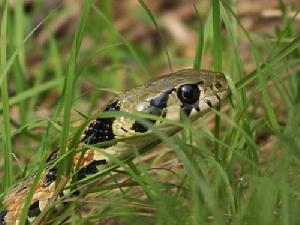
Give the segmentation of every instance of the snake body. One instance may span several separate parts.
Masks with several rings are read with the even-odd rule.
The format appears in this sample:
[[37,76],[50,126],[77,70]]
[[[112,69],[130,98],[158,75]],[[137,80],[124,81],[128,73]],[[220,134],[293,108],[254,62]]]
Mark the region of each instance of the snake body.
[[[224,74],[204,70],[184,69],[158,78],[145,84],[118,95],[105,106],[102,111],[115,112],[152,114],[161,119],[147,119],[149,123],[169,135],[176,133],[180,128],[174,125],[166,124],[164,118],[167,120],[178,121],[182,119],[184,115],[193,121],[225,99],[229,92],[228,85]],[[122,137],[127,137],[149,133],[149,136],[136,143],[133,141],[126,143],[117,143],[102,149],[102,150],[119,158],[128,155],[133,146],[142,147],[159,139],[147,126],[134,118],[121,115],[120,116],[105,118],[97,118],[89,122],[82,133],[80,140],[82,145],[86,144],[93,145],[106,141],[110,141]],[[34,175],[20,182],[6,194],[3,204],[5,207],[0,214],[0,225],[20,223],[18,218],[22,209],[25,198],[29,191],[33,181]],[[50,199],[53,195],[55,190],[55,182],[57,174],[57,166],[52,166],[44,171],[34,193],[28,213],[27,220],[28,224],[32,222],[45,208]],[[75,154],[73,159],[74,165],[80,163],[77,173],[77,179],[80,180],[86,177],[90,174],[94,174],[101,170],[101,165],[113,163],[111,159],[108,155],[92,149],[88,149],[82,158],[80,153]],[[51,160],[55,159],[56,155],[55,153],[48,158]]]

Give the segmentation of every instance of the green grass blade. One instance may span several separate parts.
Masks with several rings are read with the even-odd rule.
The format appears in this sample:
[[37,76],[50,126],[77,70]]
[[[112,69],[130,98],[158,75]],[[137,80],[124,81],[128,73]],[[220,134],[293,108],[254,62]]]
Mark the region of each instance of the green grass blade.
[[46,20],[50,15],[49,15],[45,18],[36,26],[34,28],[25,38],[22,43],[22,45],[17,47],[17,48],[10,57],[9,59],[3,68],[0,68],[0,84],[1,86],[4,79],[5,79],[11,67],[19,53],[20,52],[22,51],[23,47],[28,41],[32,36]]
[[120,38],[127,48],[131,54],[134,59],[143,71],[148,78],[150,78],[151,77],[149,72],[145,64],[141,59],[141,58],[138,53],[130,43],[119,33],[110,20],[106,18],[106,16],[102,13],[100,9],[98,9],[96,5],[93,5],[93,9],[102,20],[111,27]]
[[256,78],[258,74],[258,70],[261,73],[266,73],[271,70],[275,65],[281,61],[287,56],[290,54],[296,49],[300,47],[300,38],[298,37],[295,38],[295,39],[285,46],[281,48],[281,50],[275,56],[271,57],[270,58],[267,62],[260,65],[259,68],[260,69],[255,70],[250,73],[245,77],[241,80],[236,83],[236,85],[237,89],[238,89],[242,88],[248,84]]
[[151,20],[155,26],[155,27],[159,33],[160,37],[163,41],[165,52],[167,59],[170,71],[172,74],[172,70],[173,71],[171,62],[169,52],[166,46],[166,42],[164,37],[163,36],[161,32],[161,30],[154,16],[151,11],[147,6],[143,0],[138,0],[139,2],[147,13]]
[[[1,84],[1,93],[2,99],[3,115],[2,136],[3,140],[4,162],[4,178],[3,189],[6,190],[12,185],[13,181],[12,153],[12,144],[11,140],[10,121],[9,101],[8,88],[8,83],[6,75]],[[7,49],[7,30],[8,8],[8,1],[4,0],[3,5],[3,13],[1,25],[0,44],[0,69],[5,68],[7,64],[7,57],[6,53]]]
[[26,196],[22,210],[19,217],[20,222],[18,223],[21,225],[25,225],[27,218],[28,211],[31,204],[31,202],[36,190],[36,188],[41,178],[43,172],[45,168],[48,150],[50,145],[50,129],[51,131],[50,123],[48,123],[47,133],[43,139],[40,149],[37,151],[41,152],[40,164],[36,173],[32,184],[30,188],[30,190]]
[[[42,84],[38,85],[27,90],[15,96],[10,98],[8,104],[9,102],[9,106],[11,106],[18,103],[35,96],[51,89],[60,85],[63,80],[62,78],[58,78],[60,79],[55,79]],[[0,104],[0,113],[3,109],[3,102],[1,106]]]
[[[92,0],[85,1],[83,10],[80,19],[79,23],[74,39],[71,52],[67,70],[65,76],[63,102],[64,100],[62,131],[60,143],[60,149],[59,156],[65,155],[67,146],[69,133],[70,123],[70,116],[74,94],[75,82],[74,84],[76,71],[75,69],[76,67],[76,62],[79,52],[80,47],[87,21],[90,9],[93,2]],[[58,166],[58,184],[60,176],[64,175],[66,176],[70,173],[72,165],[72,155],[61,162]]]
[[222,71],[222,44],[221,29],[221,25],[220,6],[220,1],[218,0],[212,0],[213,21],[213,41],[214,45],[213,50],[213,56],[214,70],[220,72]]
[[[222,71],[222,47],[221,26],[220,5],[220,0],[212,0],[213,21],[213,41],[214,45],[213,50],[213,54],[214,70],[219,72]],[[215,117],[215,122],[214,133],[217,139],[219,139],[220,135],[220,122],[221,124],[220,118],[217,114]],[[218,157],[219,159],[219,144],[215,142],[214,151],[217,159]],[[220,106],[218,106],[217,108],[218,112],[220,110]]]
[[[13,66],[13,72],[15,83],[16,91],[17,93],[21,93],[26,89],[25,85],[26,83],[24,79],[23,75],[26,74],[25,69],[25,52],[23,44],[22,46],[24,27],[24,23],[25,21],[23,9],[24,6],[22,1],[21,0],[17,0],[13,3],[15,3],[14,24],[14,32],[10,34],[12,34],[13,35],[11,39],[14,39],[14,46],[15,50],[19,45],[20,47],[19,53],[15,62]],[[28,111],[26,107],[26,102],[20,102],[18,105],[20,111],[20,115],[22,123],[26,123],[26,122],[28,115]]]
[[195,11],[196,11],[199,18],[198,17],[199,22],[198,29],[198,34],[197,45],[194,60],[193,68],[196,69],[200,69],[201,67],[202,56],[204,45],[204,28],[200,20],[199,14],[194,4]]
[[280,131],[280,127],[278,122],[276,118],[276,114],[275,114],[273,106],[271,104],[271,98],[268,92],[267,77],[267,75],[265,74],[258,73],[258,78],[260,90],[262,95],[262,99],[264,104],[264,107],[269,118],[272,128],[278,132]]

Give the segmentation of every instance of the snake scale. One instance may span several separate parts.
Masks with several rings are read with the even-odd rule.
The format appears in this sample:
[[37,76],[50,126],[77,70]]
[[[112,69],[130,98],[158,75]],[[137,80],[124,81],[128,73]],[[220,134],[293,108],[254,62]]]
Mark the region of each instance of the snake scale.
[[[166,124],[166,120],[178,121],[184,117],[193,121],[220,103],[221,100],[225,99],[229,92],[228,85],[224,74],[204,70],[184,69],[157,78],[141,86],[132,89],[117,96],[112,100],[100,111],[134,113],[142,113],[154,115],[159,119],[147,119],[147,121],[168,135],[175,133],[181,129],[174,125]],[[116,139],[123,137],[127,137],[149,133],[149,136],[145,135],[144,139],[138,141],[138,143],[131,142],[125,143],[120,142],[104,148],[102,150],[119,158],[129,153],[133,146],[141,147],[160,139],[149,130],[147,126],[131,117],[121,116],[104,118],[100,117],[89,122],[82,133],[80,139],[82,144],[94,145],[99,143]],[[18,218],[22,209],[25,198],[29,191],[33,181],[33,175],[16,184],[6,195],[3,202],[4,208],[0,215],[0,225],[19,224]],[[44,210],[55,190],[55,182],[57,174],[57,165],[45,169],[34,193],[28,213],[26,223],[29,224]],[[80,180],[101,170],[101,166],[112,163],[110,157],[94,149],[88,149],[81,158],[79,167],[77,173],[77,179]],[[76,153],[73,159],[73,165],[79,163],[80,153]],[[50,158],[52,161],[55,157],[54,153]]]

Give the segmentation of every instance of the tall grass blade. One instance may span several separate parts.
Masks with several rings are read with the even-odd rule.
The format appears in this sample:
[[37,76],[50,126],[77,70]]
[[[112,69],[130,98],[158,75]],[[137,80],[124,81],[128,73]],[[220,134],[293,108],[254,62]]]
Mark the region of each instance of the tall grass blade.
[[170,57],[169,52],[167,48],[165,39],[162,34],[161,31],[161,30],[154,16],[151,11],[147,6],[143,0],[138,0],[139,2],[142,6],[149,16],[151,20],[155,26],[155,27],[159,33],[160,37],[163,41],[163,46],[165,50],[165,52],[167,59],[170,71],[171,74],[172,72],[173,71]]
[[[212,0],[213,26],[213,42],[214,46],[213,49],[213,54],[214,70],[219,72],[222,71],[222,47],[221,26],[220,5],[220,0]],[[215,121],[214,134],[217,139],[220,137],[220,118],[217,114],[215,117]],[[214,150],[217,160],[219,157],[219,145],[216,141],[214,148]],[[218,112],[220,110],[220,106],[218,106],[217,108]]]
[[[4,153],[4,178],[3,189],[6,190],[11,186],[13,182],[13,178],[12,155],[12,147],[10,121],[9,98],[9,94],[7,77],[5,76],[1,85],[1,90],[3,114],[3,122],[1,126],[2,130],[3,151]],[[7,30],[8,8],[8,4],[7,0],[3,0],[3,12],[1,25],[0,44],[0,66],[1,70],[7,66],[7,53],[6,55],[7,47]]]
[[[70,123],[70,116],[73,99],[74,95],[76,68],[76,62],[79,52],[80,47],[82,40],[88,17],[91,6],[93,2],[92,0],[88,0],[84,2],[84,6],[82,12],[79,23],[73,42],[69,61],[65,76],[63,95],[63,113],[62,132],[60,142],[60,146],[59,155],[61,156],[66,153],[69,133]],[[61,161],[58,166],[58,184],[59,182],[59,178],[63,175],[67,177],[70,173],[73,161],[72,155]]]
[[201,67],[202,56],[204,45],[204,28],[201,22],[199,14],[195,5],[194,6],[195,12],[197,13],[199,22],[198,29],[198,34],[197,45],[194,60],[193,68],[196,69],[200,69]]

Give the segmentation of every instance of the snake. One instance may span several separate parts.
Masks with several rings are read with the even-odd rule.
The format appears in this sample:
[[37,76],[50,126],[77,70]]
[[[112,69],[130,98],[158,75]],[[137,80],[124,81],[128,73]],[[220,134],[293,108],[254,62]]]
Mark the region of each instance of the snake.
[[[79,152],[74,154],[73,161],[73,167],[78,164],[76,176],[77,180],[81,180],[100,171],[103,166],[113,164],[114,161],[110,155],[121,159],[130,154],[133,148],[141,148],[161,139],[152,131],[151,126],[170,136],[176,133],[182,128],[166,121],[173,121],[177,122],[186,119],[194,121],[216,106],[229,95],[229,88],[226,77],[223,73],[205,70],[189,69],[183,69],[160,76],[142,85],[119,94],[97,111],[97,116],[89,122],[84,121],[81,123],[86,124],[81,133],[80,140],[81,146],[88,145],[95,145],[114,140],[118,140],[125,137],[133,137],[141,135],[143,139],[116,142],[101,148],[101,152],[93,148],[87,149],[83,154]],[[57,165],[53,165],[45,168],[35,189],[27,215],[26,224],[31,224],[41,213],[46,207],[55,192],[55,186],[58,170]],[[19,219],[24,203],[26,197],[33,183],[34,174],[19,182],[6,193],[3,202],[3,209],[0,214],[0,225],[19,224]],[[116,115],[105,117],[101,117],[101,112],[120,112],[132,114],[137,113],[154,117],[146,118],[144,122],[135,117],[126,116],[125,114]],[[57,158],[57,151],[49,156],[49,162]]]

